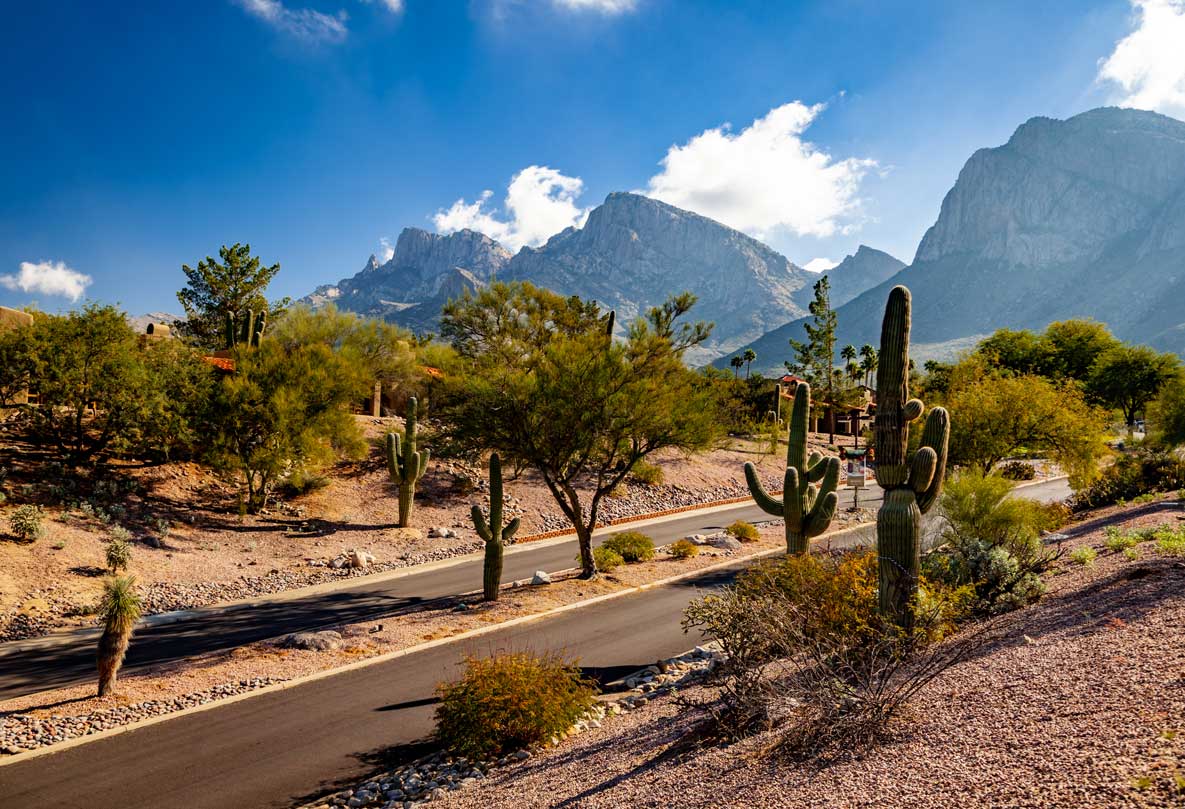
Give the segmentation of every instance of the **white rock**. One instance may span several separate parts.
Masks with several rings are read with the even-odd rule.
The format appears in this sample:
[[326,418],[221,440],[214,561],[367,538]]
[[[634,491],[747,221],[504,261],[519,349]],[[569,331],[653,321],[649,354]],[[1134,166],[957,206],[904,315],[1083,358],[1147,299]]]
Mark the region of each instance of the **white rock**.
[[534,574],[531,580],[531,585],[541,585],[550,584],[552,580],[549,574],[544,571],[537,570]]

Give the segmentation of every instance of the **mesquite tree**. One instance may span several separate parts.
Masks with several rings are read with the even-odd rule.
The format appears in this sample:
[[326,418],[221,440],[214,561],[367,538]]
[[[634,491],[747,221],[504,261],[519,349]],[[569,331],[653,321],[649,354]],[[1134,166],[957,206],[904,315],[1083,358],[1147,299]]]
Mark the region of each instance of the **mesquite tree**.
[[879,562],[879,607],[883,615],[905,628],[912,624],[919,577],[922,515],[932,507],[940,495],[945,475],[950,419],[945,409],[935,406],[926,419],[919,450],[909,455],[909,425],[923,414],[923,401],[909,396],[909,346],[911,319],[911,295],[905,286],[896,286],[891,291],[883,320],[879,358],[875,428],[876,478],[885,495],[877,516],[877,543]]
[[799,383],[795,393],[789,428],[787,457],[782,500],[778,500],[767,493],[761,483],[755,465],[746,462],[744,470],[750,492],[758,506],[768,513],[784,519],[787,554],[804,554],[809,552],[810,540],[824,532],[834,516],[838,502],[837,488],[840,468],[839,459],[814,452],[807,456],[807,434],[809,422],[810,386],[806,383]]
[[496,284],[448,303],[444,310],[441,334],[450,339],[467,368],[449,377],[442,405],[450,440],[471,448],[497,451],[503,460],[536,470],[578,535],[582,573],[587,579],[596,576],[591,539],[602,499],[622,482],[638,461],[663,448],[700,449],[710,446],[717,429],[708,394],[682,362],[683,352],[706,339],[711,328],[704,324],[676,324],[696,300],[689,293],[674,297],[630,325],[623,341],[613,340],[611,317],[601,314],[595,303],[563,297],[526,283]]

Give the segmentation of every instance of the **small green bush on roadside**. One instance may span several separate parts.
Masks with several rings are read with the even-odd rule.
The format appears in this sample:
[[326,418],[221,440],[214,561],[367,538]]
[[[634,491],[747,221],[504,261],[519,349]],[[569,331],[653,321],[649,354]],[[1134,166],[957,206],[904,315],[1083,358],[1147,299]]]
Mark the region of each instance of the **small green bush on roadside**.
[[1119,456],[1113,464],[1102,471],[1100,475],[1090,486],[1076,491],[1070,502],[1071,508],[1076,511],[1108,505],[1125,503],[1143,495],[1176,491],[1185,486],[1185,463],[1172,453],[1146,450],[1142,449],[1132,454]]
[[687,539],[681,539],[668,546],[667,551],[673,558],[682,560],[694,557],[698,555],[700,551],[699,547],[693,542]]
[[1036,475],[1036,471],[1032,465],[1021,461],[1009,461],[1000,465],[998,469],[999,474],[1007,479],[1017,481],[1026,481],[1035,479]]
[[665,479],[664,473],[661,467],[644,461],[638,461],[630,472],[630,476],[639,483],[649,486],[657,486],[662,485]]
[[[619,553],[602,545],[594,548],[592,554],[595,565],[598,571],[605,572],[609,572],[624,564],[625,561]],[[581,561],[578,556],[577,562]]]
[[446,749],[475,760],[482,760],[538,745],[569,729],[594,704],[596,691],[594,684],[583,677],[577,665],[556,655],[538,656],[523,652],[501,654],[486,658],[468,657],[464,674],[459,681],[437,685],[440,702],[436,710],[436,735]]
[[613,535],[603,543],[601,547],[605,547],[619,554],[626,563],[632,563],[648,561],[654,558],[655,552],[655,545],[651,538],[637,531],[626,531]]
[[11,533],[20,541],[26,543],[31,543],[42,537],[45,532],[43,521],[45,515],[41,508],[35,505],[25,505],[16,509],[9,517],[9,525]]
[[749,542],[758,540],[760,536],[758,529],[750,523],[739,520],[728,526],[725,530],[729,535],[742,542]]
[[1140,540],[1134,535],[1130,534],[1126,534],[1114,526],[1110,526],[1105,529],[1104,547],[1109,551],[1114,552],[1121,552],[1134,547]]
[[1085,567],[1092,567],[1097,557],[1097,552],[1093,547],[1087,546],[1082,546],[1074,550],[1070,555],[1070,559],[1075,563]]
[[1174,529],[1169,527],[1157,532],[1156,537],[1156,547],[1158,552],[1165,555],[1178,556],[1185,556],[1185,528]]
[[108,569],[114,574],[120,571],[126,571],[130,565],[131,557],[131,547],[125,539],[114,536],[107,543],[105,551],[105,558]]

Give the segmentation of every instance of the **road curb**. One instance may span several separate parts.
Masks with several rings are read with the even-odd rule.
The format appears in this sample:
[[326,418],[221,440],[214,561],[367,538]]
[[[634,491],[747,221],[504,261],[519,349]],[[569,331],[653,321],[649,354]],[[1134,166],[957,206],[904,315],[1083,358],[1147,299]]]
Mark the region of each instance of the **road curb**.
[[[776,547],[745,556],[733,558],[705,567],[543,611],[466,631],[455,635],[430,641],[326,670],[175,712],[147,718],[143,720],[0,758],[0,769],[19,763],[131,732],[160,723],[226,706],[245,700],[279,692],[312,682],[373,666],[433,648],[470,639],[568,612],[643,592],[741,564],[784,553],[782,548]],[[829,540],[875,527],[875,522],[866,522],[821,535],[813,541]]]

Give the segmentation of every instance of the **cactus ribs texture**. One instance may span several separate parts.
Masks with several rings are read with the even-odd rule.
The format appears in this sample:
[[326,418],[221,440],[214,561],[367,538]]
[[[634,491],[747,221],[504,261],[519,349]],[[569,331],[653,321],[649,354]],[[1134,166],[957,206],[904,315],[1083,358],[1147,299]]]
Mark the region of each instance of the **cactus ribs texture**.
[[418,403],[416,397],[411,397],[408,402],[408,408],[405,420],[405,429],[403,438],[396,432],[389,433],[386,438],[386,456],[390,478],[398,485],[399,499],[399,527],[408,527],[410,519],[416,485],[426,471],[430,458],[430,450],[417,451],[417,433]]
[[885,493],[877,519],[879,609],[884,616],[900,626],[908,627],[912,624],[920,571],[920,544],[922,515],[930,510],[940,495],[945,475],[950,422],[946,409],[934,407],[926,419],[920,447],[910,458],[908,452],[910,423],[918,419],[924,411],[923,401],[909,396],[909,345],[911,322],[911,294],[905,286],[897,286],[890,292],[883,321],[877,381],[877,408],[874,428],[877,481]]
[[503,525],[503,481],[499,456],[495,453],[490,458],[490,505],[488,522],[484,516],[479,505],[471,506],[471,518],[478,534],[485,541],[485,551],[483,571],[483,601],[495,601],[498,597],[503,566],[503,547],[514,537],[520,526],[520,518],[514,518],[507,524]]
[[795,393],[789,428],[787,457],[782,500],[775,499],[764,490],[754,465],[746,462],[744,469],[749,489],[758,506],[771,515],[784,518],[787,554],[804,554],[809,552],[810,540],[824,532],[834,516],[838,502],[837,490],[840,467],[839,459],[812,452],[808,458],[806,453],[810,402],[810,386],[806,383],[799,383]]

